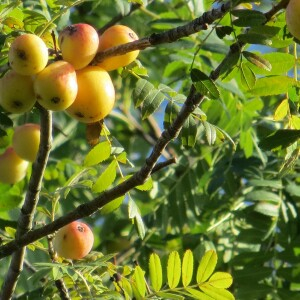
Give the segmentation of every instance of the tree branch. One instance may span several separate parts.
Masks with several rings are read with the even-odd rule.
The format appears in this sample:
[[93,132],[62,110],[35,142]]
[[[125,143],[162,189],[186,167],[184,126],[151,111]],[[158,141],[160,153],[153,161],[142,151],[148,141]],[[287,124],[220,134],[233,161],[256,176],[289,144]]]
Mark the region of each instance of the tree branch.
[[164,43],[170,43],[174,42],[183,37],[186,37],[202,30],[208,29],[208,24],[212,24],[215,20],[219,19],[224,16],[225,13],[228,12],[231,7],[231,1],[228,1],[219,8],[206,12],[200,17],[190,22],[185,25],[177,27],[173,29],[160,33],[155,33],[149,36],[135,41],[110,48],[97,54],[92,63],[94,65],[104,60],[105,58],[118,55],[121,55],[134,50],[142,50],[148,47]]
[[[50,223],[42,227],[28,232],[14,240],[0,247],[0,259],[7,256],[21,248],[41,238],[50,234],[71,222],[76,220],[82,218],[92,215],[100,209],[106,204],[123,195],[135,187],[144,183],[153,171],[158,160],[162,152],[170,141],[177,137],[184,123],[188,117],[203,100],[205,97],[196,92],[194,86],[192,86],[188,96],[177,117],[168,129],[164,130],[154,146],[151,154],[150,154],[142,168],[131,177],[122,183],[104,192],[88,203],[82,204],[72,211]],[[282,3],[287,1],[284,0],[272,9],[274,14],[282,8]],[[220,74],[218,68],[213,72],[211,74],[211,78],[216,80]],[[223,10],[229,5],[223,4]],[[221,66],[227,58],[227,55],[221,63]]]
[[[41,133],[41,140],[37,158],[33,165],[33,169],[24,203],[21,209],[16,232],[16,239],[18,239],[31,230],[35,211],[37,205],[42,184],[43,176],[47,163],[51,146],[51,138],[52,116],[50,112],[39,106],[40,113]],[[2,287],[0,299],[10,299],[16,286],[17,281],[22,270],[26,249],[24,244],[22,247],[18,247],[18,251],[13,253],[10,265]]]

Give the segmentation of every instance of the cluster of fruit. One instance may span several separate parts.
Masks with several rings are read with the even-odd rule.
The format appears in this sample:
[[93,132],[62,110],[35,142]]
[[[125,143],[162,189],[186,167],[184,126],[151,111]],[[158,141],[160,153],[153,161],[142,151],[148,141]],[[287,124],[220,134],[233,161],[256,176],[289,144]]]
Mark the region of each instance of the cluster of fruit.
[[62,57],[60,61],[56,56],[49,60],[48,48],[41,38],[33,34],[24,34],[17,37],[11,44],[8,55],[9,64],[11,68],[0,80],[0,105],[7,111],[11,113],[23,113],[31,110],[36,101],[46,109],[54,111],[64,111],[81,122],[90,123],[96,122],[107,116],[113,108],[115,100],[115,89],[108,72],[127,65],[134,61],[139,53],[138,50],[121,55],[107,58],[96,65],[90,65],[96,54],[109,48],[133,41],[139,38],[129,27],[121,25],[115,25],[109,28],[101,35],[91,26],[87,24],[81,23],[66,27],[59,35],[58,42]]

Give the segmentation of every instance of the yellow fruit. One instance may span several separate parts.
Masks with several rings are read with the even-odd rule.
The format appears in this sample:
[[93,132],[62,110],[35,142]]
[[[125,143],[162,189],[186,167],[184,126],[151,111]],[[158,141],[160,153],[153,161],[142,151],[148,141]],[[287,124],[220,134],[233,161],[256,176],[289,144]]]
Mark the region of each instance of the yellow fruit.
[[21,126],[18,126],[15,130],[13,135],[12,144],[14,149],[18,156],[19,156],[23,159],[31,162],[35,161],[38,152],[40,141],[40,126],[37,124],[28,123]]
[[77,83],[75,70],[71,64],[67,62],[63,61],[58,61],[51,64],[38,74],[36,76],[34,80],[34,87],[36,98],[40,105],[49,110],[58,111],[64,110],[70,106],[74,101],[76,97],[78,88]]
[[20,74],[25,75],[31,75],[36,74],[43,70],[46,66],[48,61],[48,50],[46,45],[43,40],[39,37],[33,34],[23,34],[25,35],[18,36],[13,42],[10,47],[8,55],[9,61],[11,68]]
[[21,75],[14,71],[10,69],[4,76],[0,81],[0,105],[7,111],[11,113],[23,113],[31,110],[35,103],[36,102],[34,92],[33,86],[33,82],[31,76],[27,76]]
[[83,23],[79,23],[66,27],[59,35],[58,41],[62,54],[64,60],[72,64],[76,70],[86,67],[92,60],[95,56],[97,52],[99,41],[98,33],[92,26]]
[[4,153],[0,155],[0,182],[7,184],[14,184],[20,181],[25,177],[28,166],[29,163],[21,158],[17,155],[12,147],[8,147]]
[[286,19],[287,27],[290,33],[296,38],[300,40],[300,1],[298,0],[290,0],[287,6],[286,11]]
[[94,237],[92,232],[88,225],[79,221],[75,221],[61,228],[56,234],[53,240],[53,246],[58,255],[65,258],[70,259],[80,259],[84,257],[89,253],[93,246],[94,241]]
[[76,72],[77,74],[78,91],[77,96],[75,100],[71,106],[66,110],[71,116],[80,121],[84,123],[91,123],[96,122],[106,117],[110,113],[113,108],[115,99],[115,92],[113,84],[109,75],[106,71],[101,68],[97,66],[89,66],[85,68]]
[[[106,30],[99,38],[99,43],[98,52],[103,51],[109,48],[138,40],[138,37],[135,32],[128,27],[123,25],[114,25]],[[136,59],[139,53],[139,50],[135,50],[122,55],[115,56],[107,58],[103,61],[98,64],[97,65],[108,71],[114,70],[120,67],[123,67],[128,65]]]

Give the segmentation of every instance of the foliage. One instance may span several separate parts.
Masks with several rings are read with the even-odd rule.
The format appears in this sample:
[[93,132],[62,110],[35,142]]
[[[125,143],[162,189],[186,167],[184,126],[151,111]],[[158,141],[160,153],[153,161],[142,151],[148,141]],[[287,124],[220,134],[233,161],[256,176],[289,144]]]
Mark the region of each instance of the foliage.
[[[174,138],[162,151],[156,166],[171,161],[165,168],[155,168],[145,182],[116,197],[84,220],[92,226],[95,236],[94,251],[85,259],[71,263],[60,258],[53,262],[48,247],[48,241],[51,237],[39,239],[28,245],[24,266],[15,291],[16,299],[60,299],[59,289],[52,283],[62,279],[70,293],[71,299],[232,299],[298,299],[300,294],[299,277],[299,249],[300,245],[299,218],[299,134],[300,130],[298,64],[298,42],[288,32],[285,21],[285,1],[230,1],[229,11],[205,28],[171,43],[158,43],[141,51],[137,61],[126,67],[110,73],[117,92],[117,100],[114,111],[100,124],[91,129],[75,121],[62,111],[53,113],[53,133],[52,148],[43,179],[42,187],[34,218],[33,231],[104,195],[136,175],[151,155],[170,129],[176,128],[185,107],[192,108]],[[25,31],[35,33],[43,38],[49,48],[54,49],[53,37],[70,23],[86,22],[100,29],[113,22],[119,22],[133,28],[141,38],[163,34],[168,30],[187,24],[211,9],[220,10],[225,1],[169,1],[85,0],[5,1],[0,4],[0,67],[2,76],[7,70],[7,52],[13,38]],[[25,180],[12,186],[0,183],[0,237],[3,245],[15,239],[18,219],[31,175],[30,169]],[[11,143],[13,128],[26,122],[40,122],[38,107],[23,115],[8,114],[0,107],[0,148],[1,154]],[[7,274],[10,258],[5,256],[0,263],[1,285]],[[96,130],[99,143],[93,147],[89,145],[91,130]],[[193,105],[192,91],[201,96],[197,105]]]

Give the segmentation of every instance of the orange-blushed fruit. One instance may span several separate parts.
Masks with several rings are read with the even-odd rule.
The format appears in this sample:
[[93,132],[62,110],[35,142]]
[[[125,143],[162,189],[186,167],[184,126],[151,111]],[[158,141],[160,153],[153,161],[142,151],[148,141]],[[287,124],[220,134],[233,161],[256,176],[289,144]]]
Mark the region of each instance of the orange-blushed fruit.
[[18,156],[15,151],[13,147],[8,147],[5,152],[0,155],[0,182],[7,184],[14,184],[20,181],[25,177],[29,163]]
[[[103,51],[109,48],[138,40],[137,34],[130,28],[126,26],[122,25],[114,25],[107,29],[103,33],[99,38],[99,43],[98,52]],[[114,70],[120,67],[123,67],[128,65],[136,59],[139,53],[139,50],[135,50],[124,54],[106,58],[101,62],[97,64],[99,66],[108,71]]]
[[12,140],[12,145],[16,153],[23,159],[31,162],[35,161],[38,152],[40,141],[40,124],[27,123],[26,124],[19,126],[15,128]]
[[33,34],[24,34],[17,37],[12,43],[9,49],[8,57],[11,68],[20,74],[25,75],[31,75],[36,74],[43,70],[46,66],[48,61],[48,49],[46,45],[43,40],[39,37]]
[[35,97],[32,78],[29,76],[21,75],[13,70],[9,70],[0,80],[0,105],[7,111],[11,113],[24,113],[31,110],[35,103],[36,102]]
[[55,111],[59,111],[64,110],[70,106],[74,101],[76,97],[78,88],[77,83],[76,77],[76,73],[74,67],[69,63],[65,61],[56,61],[48,66],[35,77],[34,82],[34,89],[36,98],[40,105],[49,110]]
[[115,100],[115,90],[111,79],[107,71],[97,66],[89,66],[85,68],[76,72],[77,74],[78,91],[76,99],[70,107],[66,109],[66,112],[79,121],[85,123],[93,123],[101,120],[109,114],[113,108]]
[[84,257],[89,253],[93,246],[94,240],[94,236],[92,231],[88,225],[82,222],[78,221],[74,221],[58,230],[53,240],[53,246],[58,255],[67,259],[80,259]]
[[80,23],[68,26],[61,31],[59,35],[58,41],[60,49],[61,50],[63,59],[68,62],[71,63],[76,70],[81,69],[87,66],[92,60],[95,56],[97,52],[99,41],[98,33],[90,24]]

